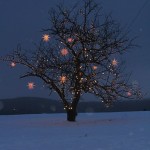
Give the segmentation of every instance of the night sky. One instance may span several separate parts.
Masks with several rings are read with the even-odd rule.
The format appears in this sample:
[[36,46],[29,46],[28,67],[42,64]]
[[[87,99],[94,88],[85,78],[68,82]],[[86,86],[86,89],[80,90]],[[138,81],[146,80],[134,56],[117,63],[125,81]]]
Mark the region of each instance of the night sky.
[[[48,13],[49,9],[60,2],[57,0],[26,0],[22,1],[18,0],[0,0],[0,56],[3,56],[7,54],[17,47],[17,44],[21,44],[23,48],[28,49],[33,49],[33,43],[40,42],[41,38],[44,33],[41,32],[43,28],[49,27],[49,17]],[[111,12],[114,19],[118,21],[122,26],[129,26],[131,31],[131,36],[138,36],[137,40],[134,42],[141,46],[129,51],[125,56],[126,64],[126,71],[132,73],[131,82],[137,82],[141,87],[144,93],[148,94],[144,97],[150,97],[150,37],[149,39],[150,31],[150,22],[149,18],[150,10],[150,2],[145,0],[144,1],[138,0],[126,0],[122,1],[118,0],[100,0],[103,6],[104,12],[108,13]],[[19,76],[25,72],[23,67],[18,66],[11,68],[9,63],[0,62],[0,99],[9,98],[29,96],[36,97],[42,97],[54,99],[58,99],[55,95],[49,96],[48,89],[42,88],[42,82],[39,81],[39,79],[32,78],[28,78],[20,79]],[[34,82],[36,86],[33,90],[29,90],[27,86],[28,82]],[[73,0],[64,0],[67,6],[71,6],[75,1]],[[82,99],[91,99],[91,97],[89,96]],[[100,1],[96,0],[98,2]]]

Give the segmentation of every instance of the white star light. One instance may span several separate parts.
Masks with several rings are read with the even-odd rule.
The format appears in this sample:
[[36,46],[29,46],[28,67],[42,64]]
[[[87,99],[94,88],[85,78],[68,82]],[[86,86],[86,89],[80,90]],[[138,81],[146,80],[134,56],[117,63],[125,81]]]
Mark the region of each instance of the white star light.
[[10,66],[13,67],[17,66],[16,65],[16,63],[15,62],[11,62]]

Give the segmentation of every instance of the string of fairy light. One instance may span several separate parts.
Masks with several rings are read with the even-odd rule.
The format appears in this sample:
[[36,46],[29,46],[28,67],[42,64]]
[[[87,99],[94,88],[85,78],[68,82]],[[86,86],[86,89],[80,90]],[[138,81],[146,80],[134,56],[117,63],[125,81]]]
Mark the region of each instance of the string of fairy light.
[[[59,75],[59,80],[60,84],[65,84],[67,80],[68,80],[66,75],[64,74],[60,76]],[[65,56],[69,55],[69,52],[67,48],[63,48],[60,50],[60,54],[63,56]],[[27,87],[29,90],[33,90],[36,86],[34,82],[29,82],[27,83]],[[51,35],[46,34],[45,33],[42,37],[43,42],[49,42],[51,37],[49,36]],[[119,61],[115,58],[111,60],[111,65],[115,67],[117,67],[119,62],[117,62]],[[71,43],[75,40],[73,38],[69,37],[68,39],[67,37],[67,42],[70,43]],[[98,66],[94,65],[92,67],[93,71],[96,71],[98,68]],[[16,63],[15,62],[11,62],[10,66],[12,67],[16,67]],[[127,94],[127,96],[131,96],[132,95],[131,91],[128,91]],[[81,82],[84,81],[84,78],[81,78]],[[78,92],[80,91],[73,91],[77,93]],[[86,47],[85,49],[85,54],[86,52]],[[81,67],[82,69],[82,66]]]

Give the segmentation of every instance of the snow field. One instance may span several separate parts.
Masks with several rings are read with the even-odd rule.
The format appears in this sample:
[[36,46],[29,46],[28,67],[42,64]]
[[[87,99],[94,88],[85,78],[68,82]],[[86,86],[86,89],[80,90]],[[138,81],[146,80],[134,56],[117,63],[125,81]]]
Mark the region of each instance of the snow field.
[[29,115],[3,116],[0,116],[0,150],[150,150],[150,112],[124,112],[120,113],[84,113],[78,114],[76,122],[66,122],[66,114],[51,114]]

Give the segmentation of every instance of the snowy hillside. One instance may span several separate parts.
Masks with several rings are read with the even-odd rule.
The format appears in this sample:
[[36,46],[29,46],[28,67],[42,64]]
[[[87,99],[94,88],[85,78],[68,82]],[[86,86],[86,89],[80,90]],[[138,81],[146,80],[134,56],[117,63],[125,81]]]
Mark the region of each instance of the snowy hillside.
[[69,122],[65,121],[66,117],[66,114],[53,114],[49,115],[45,114],[39,115],[32,115],[0,116],[0,150],[150,150],[150,112],[124,112],[120,113],[103,113],[79,114],[76,122],[74,123]]

